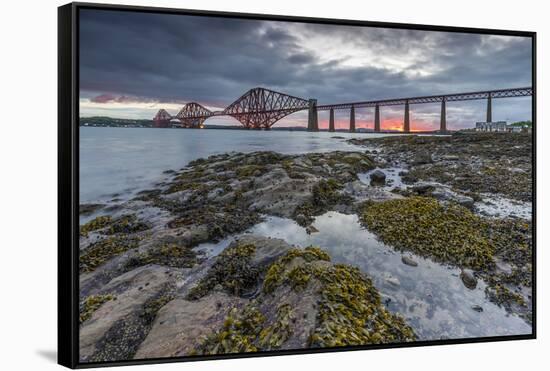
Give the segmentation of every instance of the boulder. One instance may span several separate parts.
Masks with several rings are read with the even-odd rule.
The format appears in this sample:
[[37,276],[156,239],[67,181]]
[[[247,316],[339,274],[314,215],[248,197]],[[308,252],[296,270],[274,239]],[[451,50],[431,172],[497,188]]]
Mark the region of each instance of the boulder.
[[403,264],[408,265],[414,267],[418,266],[418,263],[411,258],[407,256],[402,256],[402,260]]
[[171,357],[188,354],[197,346],[202,338],[221,327],[225,318],[232,308],[241,308],[247,300],[220,292],[213,293],[196,301],[190,301],[180,298],[172,301],[163,307],[158,313],[149,333],[136,352],[134,359],[143,359],[161,357]]
[[429,194],[434,191],[435,187],[433,185],[429,184],[420,184],[412,187],[412,191],[420,195],[425,195]]
[[432,163],[433,161],[431,153],[427,151],[418,151],[414,156],[412,163],[415,165],[420,165]]
[[463,269],[460,274],[460,277],[463,283],[467,288],[472,290],[476,288],[477,286],[477,280],[474,275],[473,271],[469,269]]
[[374,170],[370,175],[371,185],[385,185],[386,179],[386,175],[383,171],[379,170]]

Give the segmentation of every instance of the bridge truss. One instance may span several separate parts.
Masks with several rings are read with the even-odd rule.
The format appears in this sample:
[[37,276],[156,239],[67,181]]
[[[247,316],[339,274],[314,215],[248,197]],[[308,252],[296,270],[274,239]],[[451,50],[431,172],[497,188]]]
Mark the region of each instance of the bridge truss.
[[202,128],[206,119],[215,116],[230,116],[236,118],[246,129],[269,129],[280,119],[295,112],[309,109],[308,130],[317,131],[317,110],[330,110],[329,131],[334,131],[334,110],[350,109],[350,131],[355,131],[355,108],[375,107],[375,131],[380,131],[380,106],[390,106],[401,105],[405,106],[404,125],[403,131],[410,132],[409,104],[441,103],[441,120],[440,131],[447,131],[446,122],[446,102],[487,99],[487,121],[492,122],[492,107],[491,102],[493,98],[504,98],[533,96],[533,89],[529,87],[481,91],[473,92],[377,100],[321,105],[317,105],[315,99],[308,100],[264,88],[258,87],[248,91],[222,111],[212,111],[198,103],[192,102],[185,105],[175,117],[170,115],[166,110],[160,108],[153,120],[155,127],[170,127],[172,120],[176,119],[180,121],[182,127],[191,128]]

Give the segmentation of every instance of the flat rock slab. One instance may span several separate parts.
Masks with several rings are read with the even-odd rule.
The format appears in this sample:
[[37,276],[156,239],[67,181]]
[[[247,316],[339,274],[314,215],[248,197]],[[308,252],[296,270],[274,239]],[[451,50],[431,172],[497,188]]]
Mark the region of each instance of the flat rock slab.
[[205,336],[222,327],[224,319],[232,308],[243,306],[247,300],[220,292],[215,292],[197,301],[190,301],[183,299],[175,299],[163,307],[158,313],[151,330],[135,354],[134,359],[140,359],[160,357],[175,357],[189,354]]
[[174,287],[178,273],[172,269],[156,265],[146,265],[128,272],[112,280],[102,289],[101,293],[114,295],[115,300],[110,300],[99,307],[88,320],[83,323],[80,328],[80,361],[108,361],[124,359],[133,354],[149,329],[144,313],[152,302],[159,299]]

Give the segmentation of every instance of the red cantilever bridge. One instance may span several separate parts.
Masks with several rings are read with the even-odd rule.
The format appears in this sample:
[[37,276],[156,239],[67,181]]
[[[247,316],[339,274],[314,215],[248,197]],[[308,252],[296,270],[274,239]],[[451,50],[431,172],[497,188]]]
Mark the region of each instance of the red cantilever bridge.
[[185,104],[176,116],[172,116],[164,109],[160,109],[153,120],[155,127],[170,127],[172,120],[178,119],[182,127],[191,128],[202,128],[206,119],[217,116],[230,116],[235,118],[247,129],[269,129],[280,119],[290,114],[304,110],[308,110],[308,131],[318,131],[318,111],[330,110],[329,119],[329,131],[335,131],[334,118],[334,110],[350,110],[350,132],[355,132],[355,108],[375,107],[374,131],[378,133],[381,129],[380,120],[380,106],[387,106],[404,105],[403,132],[411,131],[409,105],[414,104],[441,103],[440,131],[447,132],[446,113],[447,102],[487,99],[487,122],[492,122],[492,99],[532,96],[533,92],[531,87],[505,89],[438,95],[366,101],[321,105],[317,105],[317,99],[305,99],[259,87],[250,90],[244,94],[222,111],[212,111],[195,102]]

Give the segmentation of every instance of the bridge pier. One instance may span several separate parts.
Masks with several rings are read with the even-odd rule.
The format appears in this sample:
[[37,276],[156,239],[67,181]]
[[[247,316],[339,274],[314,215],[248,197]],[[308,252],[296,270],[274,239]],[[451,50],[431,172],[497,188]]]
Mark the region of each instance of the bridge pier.
[[376,132],[380,132],[381,128],[380,127],[380,111],[379,106],[377,103],[375,106],[375,114],[374,127],[374,131]]
[[334,114],[334,109],[332,108],[330,109],[329,118],[329,132],[335,132]]
[[492,97],[490,93],[487,99],[487,109],[486,118],[486,122],[492,122]]
[[440,130],[441,132],[445,132],[447,131],[446,122],[446,100],[447,99],[443,98],[441,104],[441,113],[440,126]]
[[355,125],[355,107],[352,105],[350,112],[350,125],[349,132],[353,132],[352,133],[356,132]]
[[409,107],[409,101],[407,100],[405,104],[404,122],[404,126],[403,130],[405,133],[409,133],[410,131],[410,126]]
[[309,99],[308,120],[308,126],[307,131],[311,131],[314,132],[319,131],[318,126],[317,100],[315,99]]

